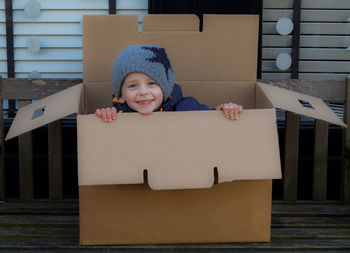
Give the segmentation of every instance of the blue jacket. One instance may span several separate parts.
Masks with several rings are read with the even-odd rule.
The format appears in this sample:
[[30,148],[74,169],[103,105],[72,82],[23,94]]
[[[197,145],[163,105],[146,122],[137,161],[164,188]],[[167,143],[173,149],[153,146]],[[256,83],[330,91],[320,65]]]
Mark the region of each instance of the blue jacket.
[[[163,103],[159,109],[159,111],[186,111],[205,110],[209,110],[209,107],[206,105],[200,104],[195,98],[191,97],[183,97],[181,86],[175,84],[173,90],[173,91],[167,100]],[[122,104],[116,101],[115,97],[113,100],[113,105],[117,110],[118,111],[122,110],[124,112],[136,112],[128,106],[126,102]]]

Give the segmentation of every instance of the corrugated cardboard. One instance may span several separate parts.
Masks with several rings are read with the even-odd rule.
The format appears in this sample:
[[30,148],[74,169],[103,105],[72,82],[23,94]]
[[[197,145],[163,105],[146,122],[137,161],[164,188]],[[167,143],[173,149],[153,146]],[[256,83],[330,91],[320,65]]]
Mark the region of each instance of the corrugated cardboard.
[[[345,126],[324,103],[318,99],[256,82],[256,70],[258,27],[258,17],[246,15],[204,15],[203,33],[198,31],[199,23],[194,15],[149,15],[144,17],[143,32],[138,32],[138,16],[84,16],[84,84],[68,89],[20,110],[7,138],[11,138],[59,118],[64,114],[78,112],[78,160],[81,245],[110,244],[254,241],[270,241],[271,191],[271,179],[281,178],[275,111],[275,107]],[[135,113],[123,114],[111,123],[105,123],[92,114],[98,107],[111,106],[111,68],[113,61],[120,51],[129,44],[157,44],[166,48],[176,74],[176,82],[181,84],[185,96],[194,96],[201,102],[213,107],[224,102],[235,102],[243,105],[245,109],[236,122],[225,119],[220,111],[167,112],[156,112],[146,116]],[[31,119],[37,110],[48,107],[53,103],[57,109],[45,110],[43,116]],[[63,114],[60,109],[61,104],[70,104]],[[301,102],[308,102],[313,108],[305,108]]]
[[197,190],[184,190],[154,191],[143,185],[117,185],[95,186],[80,186],[80,210],[84,212],[80,214],[81,242],[86,245],[101,244],[182,243],[213,242],[254,241],[270,241],[271,200],[271,180],[250,180],[248,181],[237,181],[229,183],[216,184],[213,188]]
[[[236,180],[246,180],[280,178],[281,174],[277,135],[275,123],[276,119],[274,110],[268,109],[260,110],[246,110],[241,116],[240,120],[233,122],[223,117],[222,112],[215,111],[207,112],[172,112],[164,114],[159,111],[148,116],[136,114],[129,115],[124,114],[106,127],[104,122],[96,120],[96,115],[78,116],[79,166],[84,169],[79,171],[79,185],[143,184],[143,171],[148,170],[148,184],[154,190],[171,189],[211,188],[214,182],[214,167],[218,169],[218,183],[229,182]],[[257,123],[259,121],[259,131],[256,131]],[[110,165],[117,164],[118,169]],[[103,130],[103,134],[99,134],[99,130]],[[216,128],[220,125],[220,131]],[[180,115],[181,121],[177,120]],[[94,150],[93,156],[90,151]]]
[[[81,111],[84,96],[83,95],[83,90],[84,88],[82,84],[78,84],[78,85],[55,94],[21,108],[18,112],[8,133],[5,140],[7,140],[15,137],[26,132],[30,131],[59,119]],[[42,111],[42,115],[39,117],[35,117],[36,112]]]

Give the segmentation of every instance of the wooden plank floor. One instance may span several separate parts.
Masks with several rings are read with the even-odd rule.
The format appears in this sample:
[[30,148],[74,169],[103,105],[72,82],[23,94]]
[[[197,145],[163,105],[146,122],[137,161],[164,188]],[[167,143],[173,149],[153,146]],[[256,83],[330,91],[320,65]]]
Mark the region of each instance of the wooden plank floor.
[[0,252],[24,252],[28,253],[35,252],[88,252],[233,252],[259,252],[263,251],[286,252],[350,252],[350,206],[330,202],[324,204],[307,202],[299,202],[295,204],[283,202],[274,202],[272,210],[272,241],[268,243],[191,244],[161,245],[137,245],[115,246],[79,246],[79,226],[78,205],[77,201],[64,201],[62,202],[0,202]]

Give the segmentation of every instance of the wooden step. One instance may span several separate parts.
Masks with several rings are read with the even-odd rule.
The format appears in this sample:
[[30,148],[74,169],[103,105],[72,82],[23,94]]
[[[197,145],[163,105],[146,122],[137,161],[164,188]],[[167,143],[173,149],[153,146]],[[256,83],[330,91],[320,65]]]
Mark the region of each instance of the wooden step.
[[280,252],[326,252],[350,252],[350,207],[336,202],[326,202],[322,203],[306,202],[289,203],[285,202],[274,202],[272,207],[271,242],[267,243],[229,243],[207,244],[141,245],[95,246],[79,246],[79,216],[78,201],[74,201],[48,202],[6,202],[0,204],[0,252],[16,252],[20,251],[41,253],[46,252],[99,252],[103,251],[114,252],[213,252],[230,252],[234,251],[255,252],[269,251]]

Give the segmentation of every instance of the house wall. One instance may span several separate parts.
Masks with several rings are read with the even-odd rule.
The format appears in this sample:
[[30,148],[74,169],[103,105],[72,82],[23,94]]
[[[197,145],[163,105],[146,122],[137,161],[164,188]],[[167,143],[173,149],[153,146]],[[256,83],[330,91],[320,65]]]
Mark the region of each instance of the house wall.
[[[82,78],[82,26],[81,22],[83,14],[108,14],[108,0],[37,0],[41,6],[41,15],[36,18],[29,18],[23,10],[27,0],[13,0],[15,72],[17,78],[27,78],[30,71],[39,71],[42,78]],[[350,73],[350,49],[350,25],[350,0],[302,0],[301,25],[299,75],[300,79],[314,80],[319,79],[334,79],[343,80]],[[293,13],[293,0],[264,0],[263,21],[262,79],[290,79],[290,70],[282,71],[277,68],[275,61],[277,55],[283,52],[291,54],[292,35],[282,36],[276,32],[276,23],[280,18],[285,17],[292,19]],[[117,0],[117,14],[138,14],[141,27],[143,15],[147,14],[148,0]],[[6,47],[5,0],[0,0],[0,75],[7,77]],[[36,36],[40,41],[40,51],[35,54],[30,53],[25,45],[30,36]]]
[[[301,7],[300,45],[299,78],[309,80],[332,79],[343,80],[349,75],[350,69],[350,0],[303,0]],[[292,35],[282,36],[276,32],[276,23],[280,18],[285,17],[292,19],[293,15],[293,0],[264,0],[263,11],[263,33],[262,68],[263,72],[262,79],[289,79],[291,75],[289,70],[281,71],[276,67],[275,60],[278,54],[284,52],[291,54]]]
[[[14,41],[15,73],[15,78],[27,78],[30,71],[39,71],[42,78],[82,78],[83,65],[82,60],[82,15],[87,15],[108,14],[109,10],[109,0],[37,0],[41,7],[41,12],[39,17],[30,19],[24,11],[24,7],[28,0],[13,0]],[[138,14],[141,26],[143,17],[147,13],[148,5],[148,0],[117,0],[116,10],[117,14]],[[6,45],[5,0],[0,0],[0,75],[7,78]],[[29,52],[26,45],[27,41],[32,35],[40,40],[40,51],[35,54]]]

